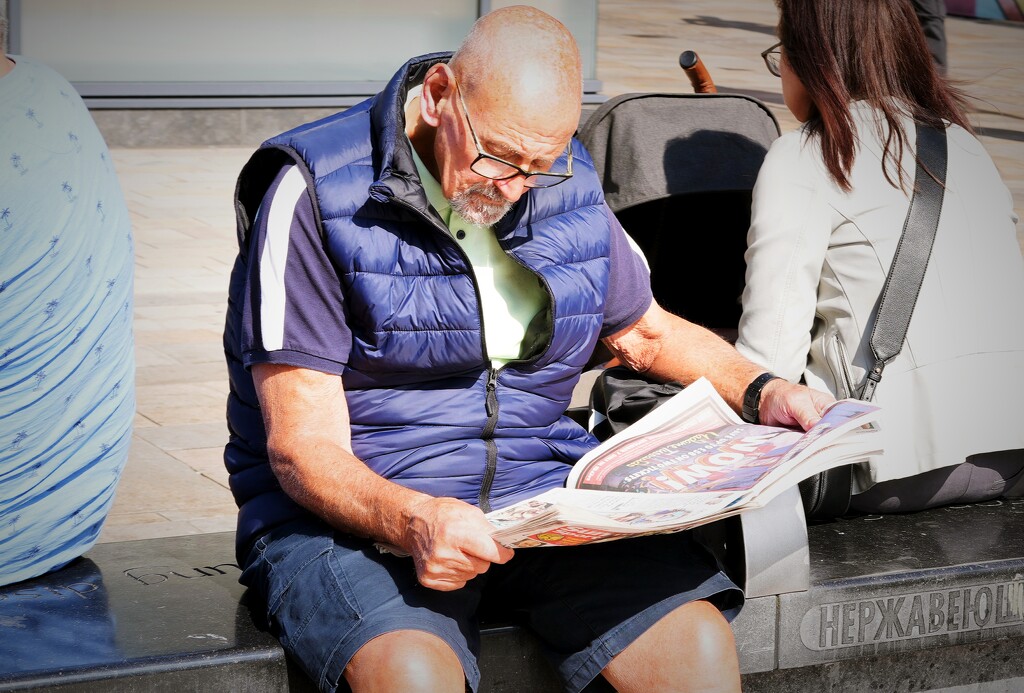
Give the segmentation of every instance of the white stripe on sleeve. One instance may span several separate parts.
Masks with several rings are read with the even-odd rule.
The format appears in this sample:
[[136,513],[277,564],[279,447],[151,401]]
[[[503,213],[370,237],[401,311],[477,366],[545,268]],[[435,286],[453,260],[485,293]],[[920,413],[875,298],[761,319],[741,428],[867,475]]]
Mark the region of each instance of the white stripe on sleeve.
[[266,352],[283,349],[285,310],[287,299],[285,281],[290,234],[296,204],[307,188],[305,180],[297,166],[292,166],[284,175],[272,199],[267,220],[266,237],[260,260],[260,286],[261,298],[260,307],[262,344]]
[[650,265],[643,251],[637,242],[623,229],[623,234],[632,250],[638,255],[648,272],[650,272]]

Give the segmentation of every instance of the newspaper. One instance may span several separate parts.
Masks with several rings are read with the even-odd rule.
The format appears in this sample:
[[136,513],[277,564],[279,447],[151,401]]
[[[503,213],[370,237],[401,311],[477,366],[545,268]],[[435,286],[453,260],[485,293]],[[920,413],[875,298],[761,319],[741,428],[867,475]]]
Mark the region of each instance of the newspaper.
[[821,471],[880,453],[877,432],[877,406],[860,400],[842,400],[833,405],[809,431],[744,423],[703,377],[634,424],[582,457],[570,472],[565,488],[557,488],[488,514],[495,540],[511,548],[573,545],[684,530],[762,506],[790,486]]

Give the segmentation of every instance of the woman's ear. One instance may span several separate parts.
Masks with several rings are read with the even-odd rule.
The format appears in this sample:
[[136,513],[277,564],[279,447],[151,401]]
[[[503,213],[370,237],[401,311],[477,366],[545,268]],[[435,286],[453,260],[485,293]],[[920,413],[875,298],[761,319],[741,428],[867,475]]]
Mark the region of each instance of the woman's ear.
[[455,86],[454,77],[450,67],[442,62],[431,66],[428,70],[423,83],[421,97],[421,119],[430,126],[436,128],[440,122],[440,114],[447,102],[453,95]]

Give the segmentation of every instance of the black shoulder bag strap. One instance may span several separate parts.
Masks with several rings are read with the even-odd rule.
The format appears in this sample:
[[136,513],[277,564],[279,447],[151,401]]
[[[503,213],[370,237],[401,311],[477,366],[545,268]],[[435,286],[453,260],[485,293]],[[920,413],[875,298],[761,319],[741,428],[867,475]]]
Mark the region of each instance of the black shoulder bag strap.
[[917,161],[915,175],[915,187],[901,237],[881,295],[878,311],[870,339],[870,345],[875,361],[858,396],[860,400],[871,401],[884,369],[901,351],[930,257],[937,229],[944,197],[947,165],[947,143],[945,131],[917,124]]
[[[858,398],[870,402],[886,365],[900,353],[929,260],[935,237],[944,196],[947,164],[947,143],[945,131],[917,124],[915,184],[901,237],[881,295],[877,315],[870,339],[870,344],[875,361],[859,394]],[[848,512],[852,490],[852,467],[847,465],[828,470],[800,482],[800,488],[807,520],[830,520]]]

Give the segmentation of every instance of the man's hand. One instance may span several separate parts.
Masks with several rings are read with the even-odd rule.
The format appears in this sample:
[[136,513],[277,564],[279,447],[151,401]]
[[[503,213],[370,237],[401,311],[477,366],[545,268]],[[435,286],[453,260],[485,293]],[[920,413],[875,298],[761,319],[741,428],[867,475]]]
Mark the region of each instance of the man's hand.
[[311,370],[273,364],[257,364],[252,370],[268,433],[268,449],[272,469],[288,495],[333,526],[345,532],[394,546],[413,556],[421,585],[440,590],[455,590],[488,568],[491,563],[505,563],[514,552],[495,543],[490,536],[492,526],[477,507],[449,498],[435,498],[384,479],[352,454],[348,412],[341,377]]
[[806,430],[813,426],[835,399],[831,394],[812,389],[802,385],[794,385],[781,378],[770,381],[762,390],[759,411],[760,422],[765,425],[798,426]]
[[495,542],[489,534],[493,528],[479,508],[455,499],[442,497],[425,499],[415,507],[407,527],[404,547],[414,558],[418,579],[423,586],[442,591],[449,591],[461,588],[471,579],[487,571],[492,563],[504,564],[513,556],[514,551]]

